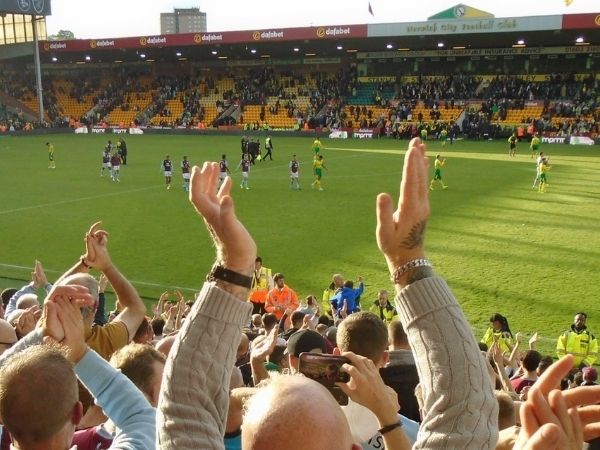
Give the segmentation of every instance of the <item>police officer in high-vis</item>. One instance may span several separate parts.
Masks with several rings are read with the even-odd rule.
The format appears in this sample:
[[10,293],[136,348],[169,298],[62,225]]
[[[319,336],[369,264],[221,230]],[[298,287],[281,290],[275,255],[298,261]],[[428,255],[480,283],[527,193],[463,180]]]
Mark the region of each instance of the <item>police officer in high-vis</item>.
[[574,316],[574,322],[571,326],[570,330],[565,331],[558,339],[557,346],[557,355],[560,358],[568,354],[574,355],[574,368],[582,368],[588,366],[592,366],[596,360],[598,355],[598,343],[595,337],[588,331],[586,326],[587,314],[580,312]]

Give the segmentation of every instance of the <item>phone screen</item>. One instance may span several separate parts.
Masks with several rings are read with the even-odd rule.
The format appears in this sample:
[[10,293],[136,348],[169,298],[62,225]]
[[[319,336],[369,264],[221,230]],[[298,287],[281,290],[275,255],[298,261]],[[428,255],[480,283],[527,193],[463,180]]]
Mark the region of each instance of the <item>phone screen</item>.
[[334,383],[338,382],[348,382],[350,378],[348,374],[341,370],[342,365],[350,362],[346,357],[314,353],[301,353],[299,357],[299,371],[307,377],[317,381],[329,390],[339,404],[344,405],[348,404],[348,398],[344,392]]

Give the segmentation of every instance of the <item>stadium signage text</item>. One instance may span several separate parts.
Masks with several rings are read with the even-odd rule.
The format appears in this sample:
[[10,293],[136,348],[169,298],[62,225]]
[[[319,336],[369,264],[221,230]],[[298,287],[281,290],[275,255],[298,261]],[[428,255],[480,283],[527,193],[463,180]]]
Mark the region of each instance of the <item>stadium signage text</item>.
[[101,47],[99,48],[108,47],[114,47],[115,45],[115,41],[113,40],[108,40],[104,39],[106,40],[98,40],[90,41],[90,47],[92,48]]
[[167,37],[165,36],[153,36],[149,37],[144,37],[140,38],[140,45],[144,46],[149,45],[166,44],[167,42]]
[[256,31],[253,34],[253,39],[256,40],[267,39],[265,40],[274,39],[280,39],[284,38],[284,31],[279,31],[269,30],[271,31],[266,31],[262,32]]
[[353,135],[354,138],[363,139],[369,139],[373,137],[374,131],[373,129],[358,129],[360,130],[354,132]]
[[57,42],[48,44],[47,43],[48,49],[54,50],[59,49],[65,49],[67,48],[67,44],[64,42]]
[[347,35],[351,34],[351,27],[332,27],[328,28],[320,27],[316,31],[316,35],[320,38],[329,37],[333,37]]
[[203,42],[222,41],[223,39],[223,34],[205,34],[201,35],[200,40]]
[[564,137],[542,137],[542,143],[555,144],[564,144],[566,138]]
[[534,55],[557,54],[582,53],[600,53],[600,45],[592,45],[588,46],[543,47],[505,48],[477,49],[441,50],[405,51],[361,52],[357,53],[357,59],[378,59],[397,58],[401,57],[405,58],[428,57],[456,57],[485,56],[520,55]]

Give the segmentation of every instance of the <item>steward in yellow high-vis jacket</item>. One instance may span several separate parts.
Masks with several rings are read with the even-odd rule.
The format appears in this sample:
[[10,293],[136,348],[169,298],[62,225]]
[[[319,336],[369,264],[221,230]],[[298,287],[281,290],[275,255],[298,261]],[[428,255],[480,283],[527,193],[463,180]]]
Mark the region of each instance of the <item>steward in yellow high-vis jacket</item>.
[[598,355],[598,343],[595,337],[587,329],[586,325],[587,315],[581,312],[575,315],[574,322],[569,330],[560,335],[557,342],[557,355],[560,358],[568,354],[574,355],[574,367],[580,368],[586,366],[592,366],[596,360]]

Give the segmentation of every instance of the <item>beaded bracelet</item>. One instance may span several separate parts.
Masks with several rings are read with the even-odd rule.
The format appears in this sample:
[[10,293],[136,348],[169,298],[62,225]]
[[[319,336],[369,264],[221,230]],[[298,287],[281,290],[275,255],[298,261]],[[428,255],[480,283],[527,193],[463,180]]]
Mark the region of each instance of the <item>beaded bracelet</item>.
[[415,259],[407,262],[395,270],[391,277],[391,279],[395,284],[399,284],[401,276],[405,274],[405,273],[418,267],[432,267],[431,263],[428,259],[418,258],[420,259]]

